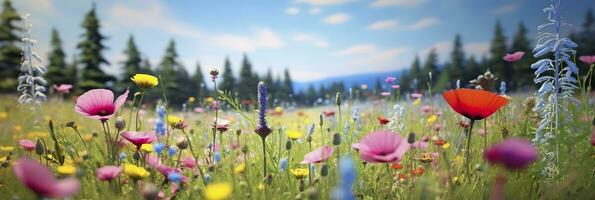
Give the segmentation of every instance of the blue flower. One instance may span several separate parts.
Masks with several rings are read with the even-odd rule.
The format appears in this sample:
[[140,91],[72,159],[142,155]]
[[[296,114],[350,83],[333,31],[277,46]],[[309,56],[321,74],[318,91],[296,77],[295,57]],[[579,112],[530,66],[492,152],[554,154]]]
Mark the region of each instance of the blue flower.
[[267,94],[267,88],[265,83],[261,81],[258,85],[258,92],[257,96],[259,108],[257,109],[259,110],[258,117],[258,124],[256,128],[255,132],[263,138],[265,138],[273,131],[267,126],[266,116]]
[[157,154],[161,154],[164,148],[164,144],[158,142],[153,144],[154,150]]
[[221,153],[218,151],[217,150],[214,154],[214,159],[215,163],[219,163],[221,160]]
[[314,164],[310,164],[309,168],[310,166],[310,175],[314,176],[315,174],[316,168]]
[[120,152],[119,156],[119,160],[124,160],[126,157],[126,153],[122,152]]
[[162,106],[158,106],[156,110],[157,114],[158,114],[158,118],[155,125],[155,130],[158,134],[162,136],[165,135],[166,129],[164,121],[165,115],[165,108]]
[[171,156],[175,155],[177,153],[177,149],[174,147],[169,147],[168,151],[168,155]]
[[287,169],[288,162],[288,158],[284,157],[285,158],[281,158],[280,163],[279,167],[280,165],[280,168],[281,172],[285,172]]
[[173,173],[169,173],[167,177],[170,182],[172,182],[176,183],[181,181],[182,179],[182,175],[180,173],[176,172],[171,172]]
[[335,188],[332,195],[333,199],[350,200],[354,200],[355,198],[352,191],[352,186],[355,181],[356,177],[356,173],[353,160],[348,156],[343,156],[339,162],[339,168],[341,180],[340,184]]
[[210,176],[207,172],[207,174],[204,174],[204,182],[208,184],[210,181]]

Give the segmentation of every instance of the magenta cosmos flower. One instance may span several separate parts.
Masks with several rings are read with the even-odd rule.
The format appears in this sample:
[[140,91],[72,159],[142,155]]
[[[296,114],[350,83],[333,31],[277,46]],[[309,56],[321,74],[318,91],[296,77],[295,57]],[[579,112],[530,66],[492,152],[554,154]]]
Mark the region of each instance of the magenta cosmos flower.
[[80,186],[80,182],[74,178],[68,178],[56,180],[51,171],[47,167],[32,159],[24,158],[18,159],[16,164],[13,168],[14,173],[19,180],[27,187],[38,195],[45,197],[58,198],[63,198],[71,196],[79,190]]
[[115,179],[120,173],[122,170],[122,168],[118,166],[114,166],[110,165],[111,166],[105,166],[97,169],[96,172],[96,176],[98,180],[106,181],[110,181]]
[[33,141],[26,139],[21,139],[19,142],[20,147],[24,149],[25,150],[30,151],[34,149],[35,147],[35,143]]
[[399,135],[395,133],[391,132],[383,131],[376,131],[368,134],[361,139],[357,145],[353,145],[359,152],[361,160],[371,163],[383,163],[396,162],[400,161],[406,151],[410,148],[410,144],[408,144],[406,139],[404,139]]
[[84,116],[90,118],[105,121],[112,117],[116,112],[125,102],[127,98],[128,94],[128,90],[114,101],[114,95],[112,91],[105,89],[94,89],[84,93],[84,94],[77,98],[76,106],[75,107],[75,111]]
[[580,55],[579,60],[588,65],[590,65],[594,63],[595,63],[595,55],[583,55],[585,56],[581,56]]
[[139,149],[140,148],[142,144],[148,144],[156,140],[157,140],[156,134],[153,132],[144,132],[130,131],[126,131],[121,133],[122,137],[124,138],[133,144]]
[[503,61],[504,60],[508,62],[515,62],[519,61],[523,57],[525,53],[522,51],[518,51],[512,54],[507,54],[503,57]]
[[499,164],[509,169],[523,169],[532,163],[537,160],[538,155],[536,149],[529,141],[522,139],[507,139],[489,148],[484,154],[484,158],[489,162],[493,164]]
[[319,163],[324,161],[328,159],[332,154],[334,150],[333,147],[329,146],[323,146],[309,153],[304,156],[304,160],[300,163],[302,164],[313,163]]

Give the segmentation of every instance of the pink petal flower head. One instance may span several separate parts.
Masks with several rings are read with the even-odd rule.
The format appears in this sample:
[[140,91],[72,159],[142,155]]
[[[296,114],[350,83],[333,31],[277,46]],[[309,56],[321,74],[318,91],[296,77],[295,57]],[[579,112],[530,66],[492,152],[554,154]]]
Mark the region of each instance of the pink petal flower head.
[[389,92],[382,92],[381,95],[382,96],[386,97],[391,95],[391,93]]
[[103,166],[105,167],[98,168],[96,171],[96,177],[98,180],[105,181],[109,181],[113,180],[119,175],[122,170],[122,168],[118,166]]
[[104,89],[94,89],[84,93],[84,94],[78,97],[76,102],[75,111],[84,116],[89,118],[98,120],[105,121],[112,117],[117,111],[125,102],[127,98],[129,92],[128,90],[114,101],[114,94],[110,90]]
[[390,84],[391,83],[395,81],[396,79],[396,78],[392,76],[388,76],[387,78],[386,76],[385,82]]
[[196,107],[195,109],[194,107],[194,112],[199,113],[203,113],[206,111],[204,109],[200,107]]
[[518,51],[512,54],[507,54],[503,57],[503,61],[504,60],[508,62],[516,62],[518,61],[523,57],[525,53],[522,51]]
[[517,169],[523,169],[527,167],[537,159],[538,155],[536,149],[529,141],[522,139],[507,139],[489,148],[484,154],[484,158],[489,162],[493,164],[500,164],[507,168],[512,170]]
[[55,179],[51,171],[47,167],[32,159],[24,158],[19,158],[13,169],[15,175],[24,185],[37,194],[41,196],[55,198],[65,198],[74,195],[80,189],[80,182],[74,178],[67,178],[59,180]]
[[157,140],[156,134],[153,132],[142,132],[130,131],[126,131],[122,133],[121,134],[123,138],[124,138],[133,144],[138,148],[140,148],[142,144],[148,144],[156,140]]
[[588,65],[590,65],[594,63],[595,63],[595,55],[583,55],[585,56],[581,56],[580,55],[579,60]]
[[216,110],[219,108],[219,104],[218,101],[212,101],[211,104],[211,109]]
[[406,151],[410,148],[410,144],[408,144],[406,139],[404,139],[399,135],[395,133],[391,132],[383,131],[379,131],[370,133],[360,140],[358,147],[361,160],[371,163],[384,163],[397,162],[401,160]]
[[53,85],[53,87],[58,93],[62,94],[66,94],[70,93],[70,90],[74,87],[70,84],[62,84],[58,85]]
[[394,89],[399,89],[400,87],[400,85],[391,85],[391,88]]
[[145,161],[146,161],[148,165],[154,168],[156,168],[161,165],[162,165],[161,161],[158,156],[152,155],[146,155],[145,157]]
[[302,164],[313,163],[319,163],[324,161],[328,159],[332,154],[334,150],[333,147],[329,146],[323,146],[309,153],[304,156],[304,160],[300,163]]
[[421,95],[423,94],[417,93],[412,93],[410,96],[415,99],[417,99],[423,96]]
[[181,161],[183,165],[187,168],[194,168],[196,165],[196,161],[193,157],[189,156],[186,157],[181,160]]
[[412,148],[417,149],[427,149],[429,145],[430,144],[426,141],[415,141],[411,146]]
[[426,114],[430,112],[432,110],[431,106],[427,105],[425,105],[421,107],[422,111],[422,112],[426,113]]
[[19,142],[20,147],[24,149],[25,150],[30,151],[34,149],[35,149],[36,144],[32,141],[27,139],[21,139]]

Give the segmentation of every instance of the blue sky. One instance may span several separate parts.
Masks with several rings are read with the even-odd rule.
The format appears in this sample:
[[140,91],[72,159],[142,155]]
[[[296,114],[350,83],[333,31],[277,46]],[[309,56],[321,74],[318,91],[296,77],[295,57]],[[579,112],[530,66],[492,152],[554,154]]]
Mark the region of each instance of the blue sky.
[[[460,33],[468,53],[478,56],[485,55],[488,49],[495,21],[500,20],[508,37],[512,37],[520,20],[525,22],[533,39],[535,27],[546,19],[540,10],[547,5],[548,0],[500,0],[496,1],[460,0],[262,0],[216,1],[179,0],[173,1],[143,0],[96,0],[97,10],[102,26],[101,32],[109,38],[104,43],[110,48],[103,53],[112,64],[103,68],[110,73],[119,73],[127,38],[132,34],[144,56],[149,58],[153,66],[160,62],[169,38],[173,38],[176,42],[180,60],[190,72],[194,72],[196,63],[200,62],[204,72],[213,67],[221,69],[225,56],[230,58],[235,71],[239,69],[243,52],[247,53],[255,68],[261,75],[270,67],[276,75],[289,67],[296,81],[312,81],[328,77],[371,72],[393,71],[408,67],[416,53],[423,58],[431,48],[436,48],[442,61],[447,58],[455,34]],[[34,36],[40,41],[35,50],[42,55],[47,55],[51,27],[57,27],[64,42],[64,48],[69,57],[78,52],[75,48],[82,30],[80,25],[84,15],[91,8],[92,0],[18,0],[13,2],[18,11],[31,13]],[[581,27],[586,9],[595,7],[595,0],[568,0],[563,3],[565,21],[575,25],[576,30]]]

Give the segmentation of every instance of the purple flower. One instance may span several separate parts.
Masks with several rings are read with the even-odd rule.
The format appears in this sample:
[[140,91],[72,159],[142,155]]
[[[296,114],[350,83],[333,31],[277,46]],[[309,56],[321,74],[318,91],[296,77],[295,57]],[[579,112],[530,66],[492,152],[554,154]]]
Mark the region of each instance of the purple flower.
[[273,131],[267,126],[266,115],[267,93],[267,89],[266,85],[262,80],[258,85],[258,91],[257,89],[258,95],[258,103],[259,107],[258,120],[258,124],[256,130],[254,131],[264,139]]
[[27,158],[19,158],[13,169],[15,176],[27,187],[38,195],[45,197],[60,198],[69,197],[75,194],[80,189],[80,182],[74,178],[68,178],[57,180],[49,169],[35,160]]
[[529,141],[522,139],[507,139],[489,148],[484,154],[484,158],[489,162],[493,164],[498,164],[502,165],[507,168],[512,170],[517,169],[524,169],[532,163],[537,160],[538,155],[536,149]]

